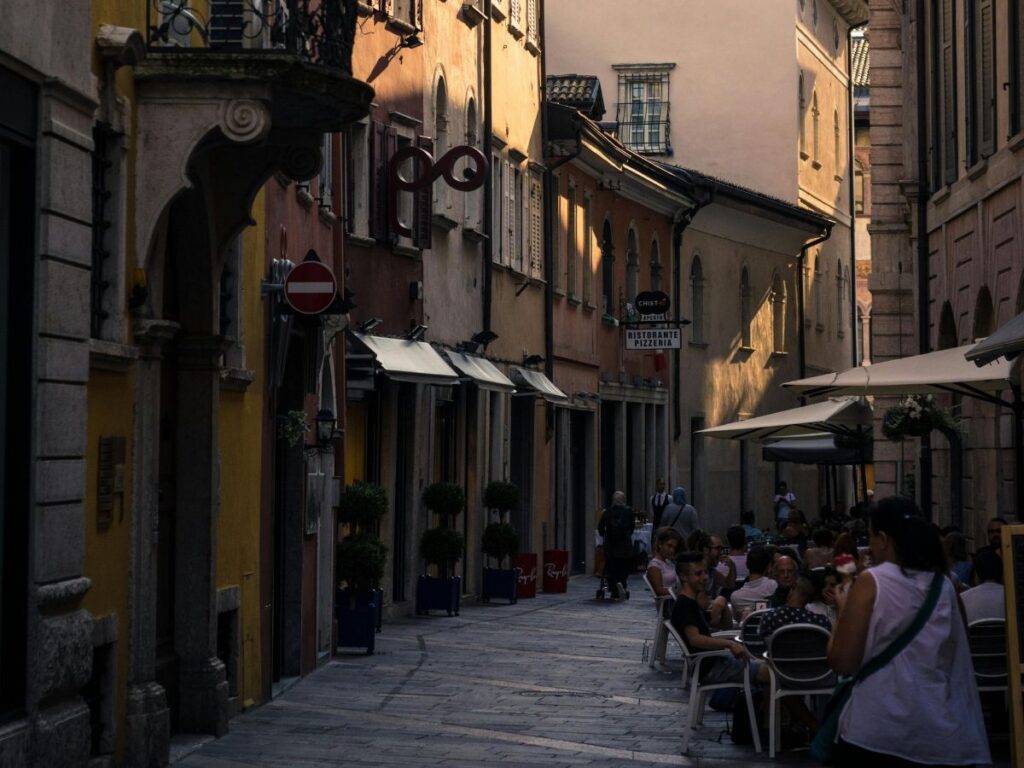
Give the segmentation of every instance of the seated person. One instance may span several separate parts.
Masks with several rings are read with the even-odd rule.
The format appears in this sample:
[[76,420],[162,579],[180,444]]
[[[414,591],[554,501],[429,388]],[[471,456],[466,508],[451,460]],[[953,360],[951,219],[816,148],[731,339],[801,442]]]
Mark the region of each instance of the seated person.
[[755,526],[755,514],[753,510],[746,510],[741,513],[740,519],[747,540],[754,543],[763,541],[765,537],[763,531]]
[[955,575],[964,588],[968,587],[972,582],[972,564],[968,555],[966,538],[959,531],[950,531],[943,537],[943,546],[950,564],[951,573]]
[[746,579],[748,575],[748,571],[746,563],[747,553],[747,536],[743,525],[733,525],[728,528],[726,536],[729,546],[728,557],[733,561],[735,568],[735,574],[737,579]]
[[771,597],[777,591],[778,583],[765,575],[771,563],[771,555],[766,547],[756,544],[747,554],[748,579],[743,586],[732,593],[731,600],[734,612],[738,618],[743,618],[755,610],[758,603],[763,603],[767,605]]
[[781,530],[782,543],[787,546],[794,546],[801,554],[806,550],[808,539],[810,535],[810,530],[803,512],[795,507],[790,512],[786,526]]
[[684,641],[690,653],[717,650],[728,650],[733,656],[710,659],[701,665],[701,683],[708,684],[731,682],[742,684],[749,664],[751,682],[767,683],[769,679],[768,666],[750,659],[749,651],[741,644],[732,639],[713,637],[698,601],[699,597],[706,593],[708,574],[705,554],[697,552],[688,552],[677,557],[677,574],[680,581],[680,590],[672,613],[671,622]]
[[824,566],[832,562],[833,557],[833,551],[832,547],[834,539],[833,533],[828,528],[820,528],[813,533],[813,541],[815,546],[807,549],[804,555],[804,568],[810,570]]
[[764,614],[758,628],[759,635],[765,640],[781,627],[793,624],[811,624],[820,626],[831,632],[832,626],[828,618],[812,611],[807,608],[808,604],[814,600],[817,590],[815,583],[808,575],[801,574],[795,578],[793,586],[789,589],[785,604],[781,607],[775,608]]
[[653,540],[654,555],[649,562],[646,573],[647,577],[656,596],[672,596],[672,592],[678,588],[678,580],[673,560],[681,540],[680,534],[672,528],[664,527],[657,531]]
[[700,600],[701,606],[708,614],[709,625],[715,629],[728,629],[733,627],[733,618],[726,595],[730,592],[735,584],[735,565],[725,556],[727,570],[725,575],[716,569],[722,560],[720,540],[716,546],[716,537],[698,529],[688,539],[688,550],[703,554],[708,573],[705,594]]
[[782,555],[776,559],[772,570],[772,574],[777,583],[777,589],[770,599],[771,607],[776,608],[786,605],[789,593],[796,582],[799,570],[797,563],[791,556]]
[[811,572],[818,582],[818,589],[816,597],[806,606],[809,611],[825,616],[829,620],[830,624],[834,626],[837,619],[836,596],[836,590],[840,580],[837,570],[830,564]]
[[1003,567],[1002,558],[992,549],[983,548],[976,553],[974,564],[974,570],[978,585],[961,593],[960,597],[963,603],[968,624],[983,619],[1005,619],[1005,597],[1003,583]]

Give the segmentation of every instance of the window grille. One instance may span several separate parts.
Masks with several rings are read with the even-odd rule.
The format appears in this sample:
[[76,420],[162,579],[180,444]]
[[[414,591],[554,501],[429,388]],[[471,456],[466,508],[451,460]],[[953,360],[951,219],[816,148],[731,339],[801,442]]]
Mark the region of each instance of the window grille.
[[92,338],[103,338],[104,324],[109,316],[105,303],[105,294],[111,283],[108,274],[110,267],[109,231],[112,225],[110,214],[110,203],[112,196],[110,173],[113,164],[109,154],[116,141],[113,131],[107,126],[98,123],[93,130],[94,147],[92,158],[92,222],[91,293],[90,329]]
[[619,126],[619,138],[625,146],[639,153],[668,155],[672,154],[670,135],[669,104],[669,69],[630,69],[618,70],[618,100],[617,119]]

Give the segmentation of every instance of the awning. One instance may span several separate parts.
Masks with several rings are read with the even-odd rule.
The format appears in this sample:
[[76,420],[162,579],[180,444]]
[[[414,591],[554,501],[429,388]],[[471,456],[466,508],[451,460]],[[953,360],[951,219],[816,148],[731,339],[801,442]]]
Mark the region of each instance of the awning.
[[1010,361],[1024,350],[1024,312],[1006,323],[985,339],[976,344],[968,350],[965,356],[967,360],[971,361],[979,366],[985,365],[1002,356]]
[[845,398],[818,403],[717,426],[699,431],[700,435],[726,439],[761,440],[771,437],[801,436],[809,433],[854,434],[871,429],[872,409],[857,398]]
[[832,373],[785,383],[783,387],[808,396],[837,395],[860,396],[871,395],[888,396],[954,393],[990,401],[998,400],[992,393],[1009,388],[1011,364],[1001,359],[980,367],[966,359],[965,355],[972,345],[959,347],[857,367],[838,373]]
[[515,385],[492,363],[484,358],[446,350],[445,355],[453,367],[467,379],[471,380],[482,389],[508,393],[515,392]]
[[762,450],[764,461],[782,461],[791,463],[821,465],[856,465],[872,463],[873,457],[873,441],[870,434],[865,434],[861,440],[838,435],[818,434],[800,438],[787,438],[766,444]]
[[512,379],[516,386],[534,391],[550,403],[565,404],[569,402],[568,396],[559,389],[542,373],[517,367],[511,367]]
[[367,347],[374,356],[381,370],[393,381],[427,384],[457,384],[459,379],[457,372],[451,368],[429,343],[354,333],[354,337]]

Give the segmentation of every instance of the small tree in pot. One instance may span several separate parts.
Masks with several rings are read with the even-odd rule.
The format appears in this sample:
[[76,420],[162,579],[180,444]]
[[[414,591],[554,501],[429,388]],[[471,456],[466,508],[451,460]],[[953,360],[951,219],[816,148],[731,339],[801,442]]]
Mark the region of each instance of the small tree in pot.
[[338,645],[344,647],[367,647],[367,653],[373,653],[375,634],[381,627],[383,592],[379,586],[386,566],[387,549],[378,538],[379,523],[387,509],[387,498],[384,489],[377,485],[360,482],[347,486],[339,502],[339,521],[348,527],[348,534],[336,545],[336,576],[339,588],[337,593],[336,608],[338,627]]
[[425,573],[420,576],[417,583],[416,612],[424,615],[432,609],[446,610],[449,615],[458,615],[461,592],[461,578],[454,575],[454,566],[462,557],[466,545],[461,534],[450,526],[465,507],[465,493],[461,487],[453,483],[434,483],[425,489],[423,495],[424,505],[439,517],[439,525],[424,532],[420,544],[420,554],[427,564],[437,566],[439,576],[435,577]]
[[[517,603],[518,579],[518,571],[512,567],[511,558],[517,554],[519,549],[519,537],[515,528],[507,522],[492,522],[483,530],[482,547],[484,554],[497,560],[498,568],[484,567],[483,572],[481,599],[486,603],[492,596],[507,599],[510,604]],[[501,568],[507,558],[509,568]]]

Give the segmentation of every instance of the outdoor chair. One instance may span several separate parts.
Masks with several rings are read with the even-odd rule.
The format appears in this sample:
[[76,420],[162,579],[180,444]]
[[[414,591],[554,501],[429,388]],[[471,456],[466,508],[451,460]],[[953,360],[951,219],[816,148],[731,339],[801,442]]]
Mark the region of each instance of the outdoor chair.
[[[664,620],[665,632],[672,637],[682,650],[684,661],[682,677],[684,687],[689,678],[689,700],[686,725],[683,740],[683,754],[687,753],[690,739],[694,730],[702,725],[704,712],[707,701],[707,694],[715,690],[740,687],[734,682],[711,684],[700,684],[700,674],[702,663],[714,658],[731,658],[733,654],[729,650],[708,651],[693,653],[689,651],[683,639],[670,621]],[[752,694],[749,665],[747,665],[742,686],[747,707],[755,750],[760,753],[761,746]]]
[[979,691],[991,691],[1008,692],[1008,660],[1006,646],[1006,619],[993,618],[974,621],[968,627],[968,635],[969,645]]
[[793,624],[779,628],[766,641],[766,656],[770,672],[770,688],[769,757],[774,758],[780,735],[780,719],[779,704],[781,699],[788,696],[799,696],[803,697],[832,694],[838,680],[828,664],[827,651],[830,633],[822,627],[811,624]]
[[643,575],[643,580],[654,600],[656,615],[655,625],[651,649],[648,661],[650,667],[655,667],[657,663],[664,664],[666,655],[668,635],[665,630],[663,611],[665,605],[669,600],[673,600],[675,596],[670,588],[669,595],[663,596],[656,595],[646,572]]
[[763,655],[766,645],[764,640],[760,637],[759,630],[761,620],[766,613],[772,609],[763,609],[754,611],[746,616],[740,623],[739,632],[739,639],[748,649],[753,656],[759,657]]

